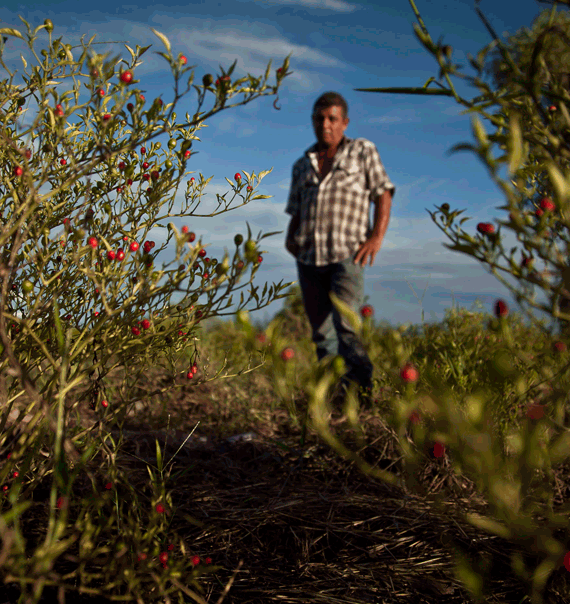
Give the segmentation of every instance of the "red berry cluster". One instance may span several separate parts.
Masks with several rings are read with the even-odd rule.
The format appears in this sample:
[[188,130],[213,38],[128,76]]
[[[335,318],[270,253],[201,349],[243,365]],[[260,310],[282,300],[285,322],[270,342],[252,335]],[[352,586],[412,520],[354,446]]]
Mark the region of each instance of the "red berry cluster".
[[549,211],[553,211],[555,209],[555,205],[550,199],[545,197],[540,200],[540,204],[539,204],[541,209]]
[[216,81],[215,84],[217,86],[221,85],[220,84],[220,82],[225,82],[230,81],[230,76],[226,75],[221,78],[221,81],[219,77]]
[[435,442],[432,450],[434,457],[441,457],[445,455],[445,447],[442,443],[438,442]]
[[400,375],[403,381],[407,383],[413,383],[418,380],[419,374],[417,370],[411,363],[407,363],[401,370]]
[[482,234],[484,233],[493,234],[495,231],[494,225],[490,223],[478,223],[477,227],[477,231]]
[[509,311],[508,307],[505,301],[501,299],[500,299],[495,302],[494,309],[496,317],[504,317],[508,315]]
[[127,70],[120,74],[120,81],[126,84],[130,84],[133,79],[133,75],[131,71]]

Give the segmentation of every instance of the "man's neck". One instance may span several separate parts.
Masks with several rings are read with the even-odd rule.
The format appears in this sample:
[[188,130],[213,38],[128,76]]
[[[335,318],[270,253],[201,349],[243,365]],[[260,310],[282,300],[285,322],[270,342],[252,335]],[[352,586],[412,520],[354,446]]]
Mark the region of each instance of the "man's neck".
[[322,157],[333,158],[335,155],[338,149],[338,147],[333,148],[329,147],[325,147],[323,148],[319,148],[319,155]]
[[318,147],[318,151],[320,156],[325,156],[330,159],[334,157],[339,147],[342,142],[342,139],[337,146],[333,148],[334,147]]

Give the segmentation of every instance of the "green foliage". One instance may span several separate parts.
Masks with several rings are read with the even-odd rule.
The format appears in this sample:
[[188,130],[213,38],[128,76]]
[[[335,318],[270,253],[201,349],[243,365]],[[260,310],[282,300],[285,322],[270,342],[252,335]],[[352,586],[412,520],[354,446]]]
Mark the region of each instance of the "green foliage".
[[[539,308],[565,325],[570,322],[563,300],[570,298],[570,271],[568,267],[570,180],[566,134],[570,123],[570,94],[553,76],[546,87],[542,85],[549,68],[543,59],[545,48],[539,36],[532,49],[530,67],[524,72],[517,66],[479,9],[475,9],[495,40],[470,61],[480,77],[487,52],[498,45],[515,84],[494,91],[479,77],[466,78],[451,61],[452,49],[432,40],[413,0],[409,1],[420,25],[413,24],[417,38],[439,64],[439,79],[445,78],[449,88],[431,77],[423,87],[356,89],[371,92],[450,95],[472,115],[474,144],[459,143],[451,151],[470,150],[478,155],[506,197],[509,216],[496,230],[491,223],[481,223],[474,235],[453,225],[463,211],[443,205],[429,215],[453,243],[445,246],[483,262],[513,294],[532,323],[532,333],[520,325],[503,301],[497,301],[494,318],[484,324],[458,325],[457,318],[450,317],[446,332],[424,325],[424,335],[412,334],[404,340],[398,331],[375,332],[369,319],[363,320],[331,295],[335,307],[353,326],[378,371],[394,386],[385,403],[389,425],[398,436],[405,467],[403,476],[369,464],[359,452],[341,440],[328,423],[330,408],[326,393],[339,377],[334,367],[307,375],[306,388],[309,398],[308,420],[325,442],[367,474],[385,482],[414,490],[418,472],[426,451],[435,457],[444,456],[459,474],[471,478],[491,507],[487,516],[467,515],[466,519],[481,530],[514,541],[523,553],[530,542],[535,544],[534,568],[522,570],[519,558],[513,557],[513,572],[521,579],[533,604],[541,604],[548,578],[564,565],[570,570],[570,543],[553,535],[568,511],[553,513],[551,480],[553,468],[570,457],[569,430],[565,422],[570,375],[567,345],[522,305]],[[456,553],[456,574],[475,601],[482,601],[485,585],[485,568],[476,569],[460,549]],[[516,263],[513,249],[507,254],[502,246],[501,229],[513,230],[529,255]],[[276,359],[273,368],[276,387],[285,401],[294,370]],[[470,102],[459,97],[451,81],[450,75],[468,79],[483,93]],[[356,411],[358,404],[352,391],[344,407],[350,425],[356,432],[361,428]],[[549,305],[535,303],[535,285],[549,295]],[[515,277],[522,289],[518,290],[497,274],[499,269]],[[507,182],[498,176],[499,168],[507,165],[510,178]],[[546,98],[556,100],[556,112],[544,106]],[[275,337],[275,357],[285,342]],[[549,283],[547,274],[561,277],[558,284]],[[535,264],[540,258],[547,268],[539,273]],[[504,153],[497,158],[491,153],[495,145]],[[273,336],[278,325],[272,325],[266,334]],[[492,133],[480,117],[497,129]],[[466,216],[459,221],[460,226],[470,219]],[[548,522],[539,525],[538,518],[546,518]],[[498,264],[503,257],[507,266]]]
[[[568,88],[570,71],[570,48],[568,44],[568,39],[570,32],[570,13],[566,10],[556,11],[556,5],[551,9],[545,9],[534,20],[531,27],[523,27],[503,41],[503,46],[511,55],[513,61],[524,74],[528,72],[532,64],[532,59],[536,43],[542,35],[543,42],[538,75],[541,82],[548,85],[554,80],[561,80]],[[524,89],[524,79],[514,73],[509,61],[504,56],[500,48],[496,48],[489,57],[489,63],[485,69],[486,73],[492,77],[494,88]]]
[[[87,577],[101,555],[108,570],[100,592],[110,596],[120,586],[150,602],[148,583],[157,584],[156,601],[166,595],[165,578],[132,569],[124,554],[137,546],[139,525],[150,526],[148,518],[136,517],[118,502],[105,512],[111,531],[118,531],[123,541],[118,555],[102,544],[108,537],[88,529],[100,514],[93,502],[72,497],[74,483],[87,474],[94,485],[97,477],[87,468],[98,451],[105,451],[111,475],[116,454],[106,444],[105,428],[124,418],[127,407],[142,397],[136,383],[145,367],[161,368],[172,378],[148,396],[169,392],[183,362],[196,362],[201,321],[217,315],[221,303],[232,304],[230,293],[251,268],[250,284],[263,259],[257,245],[268,233],[254,241],[249,228],[246,244],[221,260],[206,257],[206,244],[174,226],[173,217],[191,216],[210,179],[188,179],[187,167],[204,121],[225,108],[233,94],[246,94],[243,105],[257,96],[276,94],[289,65],[289,56],[276,74],[277,86],[267,87],[271,61],[262,82],[250,76],[230,81],[237,61],[214,83],[205,77],[202,86],[193,86],[200,102],[196,114],[177,123],[176,105],[191,90],[194,73],[172,54],[170,41],[161,33],[153,30],[167,51],[158,53],[169,64],[174,80],[174,101],[145,100],[136,78],[141,56],[151,47],[127,48],[129,59],[94,53],[91,40],[74,47],[53,36],[56,27],[49,20],[34,30],[21,18],[28,32],[1,28],[0,63],[10,78],[0,81],[0,214],[3,219],[0,243],[1,428],[16,404],[24,403],[17,425],[25,413],[34,415],[0,471],[2,482],[18,467],[19,475],[2,499],[0,530],[14,545],[3,550],[1,571],[38,600],[46,581],[46,573],[76,542],[85,553],[79,573]],[[28,499],[48,475],[52,475],[47,508],[47,534],[31,558],[24,556],[21,520]],[[68,422],[79,389],[98,415],[99,435],[71,432]],[[22,58],[21,83],[2,58],[13,37],[27,43],[35,65]],[[133,492],[131,502],[141,512],[169,499],[164,487],[168,474],[158,449],[158,474],[153,475],[154,499],[143,504]],[[270,170],[227,181],[243,203],[268,197],[255,194],[255,187]],[[272,302],[286,285],[266,286],[261,297],[253,286],[244,305],[254,298],[258,309]],[[188,573],[194,583],[199,573],[186,563],[170,571],[171,578]],[[124,377],[120,387],[107,388],[110,375],[119,371]],[[210,113],[199,113],[207,93],[216,101]],[[21,118],[34,103],[38,114],[24,125]],[[38,56],[34,46],[47,35],[47,47]],[[175,196],[184,180],[187,188],[181,204]],[[47,448],[48,456],[37,456],[40,445]],[[2,446],[13,433],[12,429],[2,435]],[[186,90],[180,91],[181,79],[188,77]],[[168,134],[168,146],[155,139]],[[76,514],[75,529],[68,518]]]

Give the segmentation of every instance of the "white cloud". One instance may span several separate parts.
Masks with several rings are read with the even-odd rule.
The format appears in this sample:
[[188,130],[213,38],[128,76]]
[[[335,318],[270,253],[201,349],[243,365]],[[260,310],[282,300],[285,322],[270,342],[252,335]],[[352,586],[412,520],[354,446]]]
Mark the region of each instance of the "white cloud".
[[309,8],[313,8],[345,13],[352,12],[361,8],[361,6],[348,3],[341,0],[257,0],[259,4],[276,5],[288,5],[303,6]]

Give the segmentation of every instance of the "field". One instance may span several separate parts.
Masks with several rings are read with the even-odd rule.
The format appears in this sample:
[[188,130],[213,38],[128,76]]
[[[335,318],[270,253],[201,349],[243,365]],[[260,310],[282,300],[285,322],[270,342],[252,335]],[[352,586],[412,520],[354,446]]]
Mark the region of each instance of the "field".
[[[300,422],[308,406],[302,378],[317,365],[308,325],[298,303],[283,310],[282,335],[296,351],[297,383],[291,394],[290,408],[296,410],[297,417],[275,399],[271,358],[256,369],[231,378],[207,382],[226,363],[222,376],[248,368],[238,325],[212,323],[200,335],[198,371],[193,380],[180,379],[168,395],[147,395],[169,378],[147,367],[137,380],[139,402],[125,416],[121,445],[119,425],[104,424],[114,437],[116,461],[143,499],[149,492],[149,466],[157,466],[156,439],[160,444],[164,464],[174,456],[168,488],[172,495],[171,530],[182,536],[189,552],[216,572],[201,578],[204,600],[215,604],[225,592],[224,602],[236,604],[292,603],[369,604],[395,603],[469,603],[469,596],[453,572],[453,550],[458,546],[490,576],[487,603],[525,603],[529,592],[509,567],[514,544],[471,527],[462,516],[467,511],[485,513],[490,508],[472,480],[455,472],[451,454],[438,458],[426,454],[418,478],[420,493],[389,486],[367,476],[328,448],[309,425],[304,444]],[[430,371],[420,371],[419,387],[453,386],[456,393],[469,392],[473,383],[492,383],[484,364],[500,343],[500,335],[485,331],[483,316],[473,313],[459,313],[442,324],[402,333],[404,343],[414,351],[410,360],[418,366],[430,366]],[[374,405],[361,411],[363,435],[356,434],[335,410],[330,418],[337,434],[354,446],[369,463],[396,473],[402,468],[397,435],[384,420],[392,401],[403,395],[397,375],[383,373],[381,359],[375,359]],[[518,424],[530,403],[543,400],[553,387],[542,383],[525,400],[506,390],[497,414],[497,431]],[[555,371],[567,364],[567,354],[552,358],[547,339],[513,323],[514,338],[530,354],[547,355]],[[570,482],[570,463],[558,466],[549,479],[553,511],[566,511]],[[569,602],[570,574],[562,565],[549,578],[544,602]],[[45,493],[37,488],[26,522],[30,548],[43,531]],[[70,425],[78,440],[102,415],[82,400]],[[89,492],[89,480],[81,478],[74,484],[74,498]],[[107,601],[68,592],[67,603]],[[74,560],[63,558],[55,567],[73,573]],[[57,602],[57,589],[45,588],[43,602]],[[149,572],[161,572],[157,559],[147,559]],[[533,544],[529,542],[524,561],[534,561]],[[561,528],[558,537],[570,545],[570,532]],[[17,591],[12,587],[0,602],[13,601]],[[117,483],[117,496],[129,494]],[[157,601],[150,593],[148,602]]]

